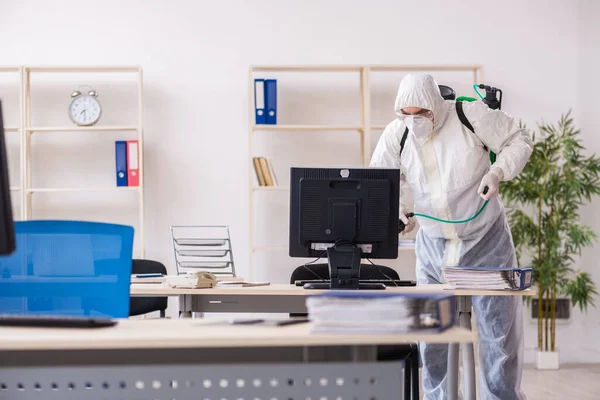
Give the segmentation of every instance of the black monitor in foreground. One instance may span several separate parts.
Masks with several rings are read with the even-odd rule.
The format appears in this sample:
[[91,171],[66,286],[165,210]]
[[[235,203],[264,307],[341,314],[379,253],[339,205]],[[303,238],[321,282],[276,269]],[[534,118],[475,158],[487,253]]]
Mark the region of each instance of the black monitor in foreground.
[[359,168],[355,169],[331,168],[291,168],[290,197],[290,220],[289,253],[290,257],[323,257],[327,255],[331,282],[324,284],[333,289],[378,289],[386,286],[359,282],[361,258],[378,259],[394,259],[398,257],[398,232],[400,171],[396,169]]
[[0,101],[0,255],[9,255],[16,249],[13,217],[12,212],[12,206],[10,194],[10,189],[8,173],[8,163],[3,124],[2,110],[2,106]]

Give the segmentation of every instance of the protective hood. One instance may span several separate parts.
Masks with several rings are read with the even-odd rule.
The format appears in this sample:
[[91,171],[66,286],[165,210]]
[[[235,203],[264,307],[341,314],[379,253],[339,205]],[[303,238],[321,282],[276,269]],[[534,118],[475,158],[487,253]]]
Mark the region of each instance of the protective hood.
[[427,74],[409,74],[403,78],[399,86],[395,104],[395,111],[398,116],[401,112],[401,109],[408,107],[417,107],[425,109],[432,110],[434,115],[434,126],[433,131],[438,130],[443,124],[446,118],[448,111],[448,105],[441,95],[438,85],[432,76]]

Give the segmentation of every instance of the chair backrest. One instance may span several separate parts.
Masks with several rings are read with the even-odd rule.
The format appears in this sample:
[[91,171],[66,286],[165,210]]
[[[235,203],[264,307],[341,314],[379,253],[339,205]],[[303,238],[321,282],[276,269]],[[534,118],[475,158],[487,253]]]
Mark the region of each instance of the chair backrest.
[[12,255],[0,257],[0,313],[38,315],[91,316],[125,318],[129,316],[129,299],[134,229],[128,226],[94,222],[72,221],[42,220],[38,221],[15,221],[15,230],[17,241],[16,251]]
[[[329,269],[327,263],[319,263],[317,264],[313,264],[301,265],[294,270],[290,278],[290,283],[292,284],[299,280],[329,279]],[[389,267],[381,265],[375,266],[371,264],[361,264],[360,273],[360,279],[387,279],[388,277],[392,279],[400,279],[398,273],[393,269]]]
[[164,264],[157,261],[144,259],[132,259],[132,274],[160,273],[167,276],[167,269]]

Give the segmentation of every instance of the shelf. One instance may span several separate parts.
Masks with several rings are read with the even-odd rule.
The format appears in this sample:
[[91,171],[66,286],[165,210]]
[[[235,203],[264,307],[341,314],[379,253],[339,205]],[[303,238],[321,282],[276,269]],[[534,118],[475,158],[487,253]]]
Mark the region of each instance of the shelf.
[[140,186],[133,186],[131,187],[117,187],[95,188],[32,188],[27,190],[28,193],[49,192],[94,192],[107,191],[105,192],[114,191],[138,191]]
[[331,131],[362,131],[364,127],[360,126],[352,126],[344,125],[346,126],[326,125],[270,125],[267,124],[263,125],[252,125],[252,131],[275,131],[279,130],[300,131],[322,131],[326,130]]
[[259,66],[251,66],[251,70],[254,72],[360,72],[363,67],[362,66],[342,65],[293,65],[271,66]]
[[4,131],[7,132],[19,132],[20,130],[20,128],[16,127],[4,127]]
[[88,127],[68,126],[62,127],[34,127],[26,128],[26,131],[31,133],[38,132],[94,132],[117,131],[137,131],[140,129],[136,126],[92,126]]
[[18,72],[20,71],[20,67],[16,66],[1,66],[0,68],[0,72]]
[[289,187],[285,186],[259,186],[253,188],[253,191],[289,191],[290,189]]
[[374,126],[369,128],[371,129],[369,130],[374,131],[382,131],[387,127],[385,126]]
[[12,192],[21,191],[21,188],[19,187],[10,187],[9,191],[10,190]]
[[391,65],[371,65],[369,67],[372,72],[391,72],[414,71],[444,71],[471,72],[482,68],[482,65],[407,65],[403,66]]
[[399,72],[404,71],[473,71],[483,68],[479,65],[405,65],[401,66],[395,65],[296,65],[266,66],[259,65],[250,67],[253,72],[359,72],[364,68],[368,68],[372,71],[376,72],[395,71]]
[[26,66],[25,69],[31,72],[62,72],[66,73],[81,72],[94,72],[98,73],[107,72],[139,72],[142,68],[139,66]]

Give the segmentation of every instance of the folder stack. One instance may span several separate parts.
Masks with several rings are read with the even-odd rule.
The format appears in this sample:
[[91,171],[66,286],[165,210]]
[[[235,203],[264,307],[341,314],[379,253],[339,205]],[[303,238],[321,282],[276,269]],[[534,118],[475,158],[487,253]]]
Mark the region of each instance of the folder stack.
[[455,288],[460,289],[504,290],[522,290],[530,287],[532,282],[532,268],[504,268],[482,267],[446,267],[443,271],[444,277],[446,282]]
[[385,334],[402,333],[414,331],[442,331],[455,325],[455,306],[454,297],[450,294],[412,294],[378,293],[355,291],[331,291],[319,295],[308,297],[306,304],[312,323],[312,331],[320,333],[346,333]]

